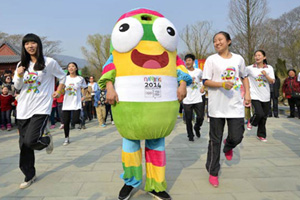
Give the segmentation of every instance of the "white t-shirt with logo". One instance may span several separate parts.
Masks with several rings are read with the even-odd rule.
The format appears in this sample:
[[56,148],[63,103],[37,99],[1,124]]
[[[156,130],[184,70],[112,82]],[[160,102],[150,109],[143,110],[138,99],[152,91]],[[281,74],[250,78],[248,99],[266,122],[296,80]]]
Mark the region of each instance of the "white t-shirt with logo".
[[216,118],[244,118],[244,107],[240,89],[242,84],[241,79],[247,76],[247,74],[244,60],[241,56],[237,54],[231,53],[232,57],[228,59],[223,59],[220,55],[216,54],[209,56],[206,61],[204,67],[203,76],[203,80],[209,80],[219,82],[232,81],[234,84],[233,89],[227,90],[222,87],[218,88],[208,87],[208,100],[209,116]]
[[74,78],[69,75],[66,77],[65,88],[65,92],[62,110],[78,110],[82,108],[81,97],[82,99],[81,90],[83,88],[87,88],[87,86],[85,81],[83,77],[79,76],[74,77]]
[[300,82],[300,71],[298,75],[297,81]]
[[63,79],[66,75],[60,66],[54,59],[45,56],[45,66],[44,70],[40,71],[33,71],[34,63],[30,61],[28,69],[24,74],[23,78],[18,77],[16,69],[13,81],[16,89],[21,89],[20,94],[18,98],[17,115],[17,119],[27,119],[31,118],[34,114],[43,114],[50,115],[52,107],[53,98],[52,97],[55,87],[55,76],[59,79]]
[[267,64],[265,68],[259,68],[255,66],[257,65],[249,65],[251,66],[247,66],[247,71],[250,84],[250,95],[252,100],[258,100],[262,102],[266,102],[270,101],[270,85],[267,79],[262,73],[263,70],[266,71],[267,75],[271,78],[275,80],[274,71],[272,66],[268,65]]
[[203,73],[201,69],[194,68],[193,72],[188,70],[189,75],[191,76],[193,81],[192,84],[187,87],[187,95],[183,100],[183,104],[190,104],[201,103],[202,101],[202,95],[200,92],[200,90],[202,86],[201,82],[202,76]]

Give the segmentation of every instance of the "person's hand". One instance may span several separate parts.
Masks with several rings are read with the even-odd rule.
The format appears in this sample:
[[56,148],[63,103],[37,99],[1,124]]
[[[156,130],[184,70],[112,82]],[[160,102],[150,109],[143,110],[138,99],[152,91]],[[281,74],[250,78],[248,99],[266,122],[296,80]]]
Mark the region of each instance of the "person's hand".
[[204,87],[201,87],[200,92],[200,93],[204,93]]
[[59,98],[60,94],[58,91],[55,91],[52,95],[53,98]]
[[229,81],[224,82],[222,83],[222,87],[227,90],[233,89],[232,88],[234,85],[234,83]]
[[82,97],[81,99],[82,103],[85,99],[85,97]]
[[251,103],[251,99],[250,94],[249,92],[246,92],[244,97],[245,103],[245,105],[249,105]]
[[185,98],[187,93],[186,88],[186,82],[182,81],[180,84],[180,85],[177,90],[177,97],[180,103],[184,98]]
[[285,93],[283,93],[283,97],[285,100],[286,96]]
[[116,101],[118,103],[119,101],[118,96],[116,92],[112,83],[113,82],[108,82],[106,86],[107,90],[106,97],[106,101],[104,102],[111,104],[111,105],[115,104]]
[[98,101],[98,105],[102,104],[100,103],[102,102]]
[[25,71],[25,67],[21,66],[17,68],[17,73],[19,76],[23,76]]
[[261,71],[264,76],[268,75],[267,74],[265,70],[263,70]]

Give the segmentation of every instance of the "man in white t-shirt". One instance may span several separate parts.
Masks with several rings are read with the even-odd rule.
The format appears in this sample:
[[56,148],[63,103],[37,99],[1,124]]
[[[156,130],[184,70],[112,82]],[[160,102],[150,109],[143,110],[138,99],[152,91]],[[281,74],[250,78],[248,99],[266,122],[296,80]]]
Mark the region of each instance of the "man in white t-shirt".
[[187,95],[183,100],[183,106],[186,120],[186,124],[187,134],[189,141],[194,141],[194,137],[192,119],[193,114],[194,110],[197,116],[196,119],[196,122],[194,126],[195,133],[198,138],[201,136],[200,131],[204,118],[204,110],[202,97],[202,93],[204,93],[204,87],[202,83],[201,84],[202,74],[202,70],[194,67],[195,56],[191,54],[186,54],[185,59],[186,66],[188,70],[189,75],[192,77],[193,81],[191,85],[187,87]]

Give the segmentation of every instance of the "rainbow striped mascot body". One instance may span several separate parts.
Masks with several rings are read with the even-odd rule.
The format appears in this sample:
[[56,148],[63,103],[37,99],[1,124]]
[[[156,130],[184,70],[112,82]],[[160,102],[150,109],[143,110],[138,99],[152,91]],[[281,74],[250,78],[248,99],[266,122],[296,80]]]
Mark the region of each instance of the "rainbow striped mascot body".
[[165,148],[165,137],[169,135],[174,128],[179,108],[179,104],[177,96],[177,89],[181,81],[185,81],[187,85],[191,84],[192,80],[188,74],[183,62],[177,55],[177,51],[178,35],[173,24],[158,12],[146,9],[136,9],[122,15],[114,27],[111,38],[111,56],[103,67],[102,76],[98,82],[100,88],[105,88],[107,83],[111,80],[120,101],[112,107],[112,111],[116,127],[123,138],[122,153],[122,161],[124,172],[120,177],[125,181],[125,185],[136,187],[140,185],[142,181],[142,150],[140,144],[140,140],[145,140],[146,178],[145,190],[150,191],[161,192],[166,190],[167,186],[165,178],[165,167],[166,163]]

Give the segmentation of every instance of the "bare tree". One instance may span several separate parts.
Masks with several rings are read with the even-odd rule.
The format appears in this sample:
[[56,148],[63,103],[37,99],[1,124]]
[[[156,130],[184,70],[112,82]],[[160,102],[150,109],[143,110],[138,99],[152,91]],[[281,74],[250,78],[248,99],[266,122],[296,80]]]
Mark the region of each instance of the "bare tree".
[[197,59],[202,59],[207,57],[209,51],[211,50],[212,46],[212,36],[213,38],[212,29],[212,23],[211,23],[207,21],[199,21],[192,25],[187,25],[179,35],[180,37],[186,45],[188,49],[189,52],[194,54]]
[[258,46],[266,40],[262,37],[260,29],[263,23],[268,11],[267,6],[267,0],[230,0],[230,7],[229,16],[231,23],[230,29],[234,37],[233,44],[232,48],[238,53],[244,56],[246,63],[248,64],[252,63],[253,55],[254,51]]
[[91,50],[90,51],[86,48],[85,47],[81,47],[82,52],[88,62],[89,66],[95,68],[101,72],[102,70],[102,66],[104,65],[110,54],[110,35],[105,35],[95,34],[93,35],[89,35],[87,39],[87,43],[89,47]]

